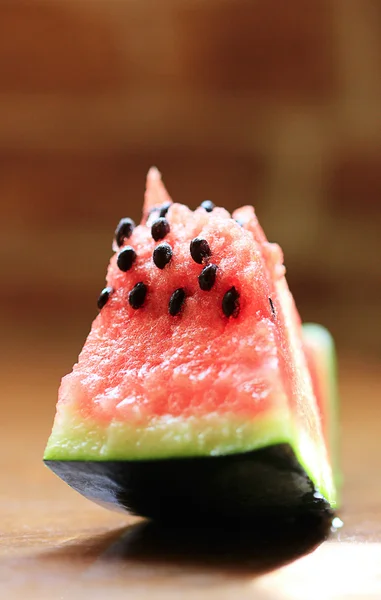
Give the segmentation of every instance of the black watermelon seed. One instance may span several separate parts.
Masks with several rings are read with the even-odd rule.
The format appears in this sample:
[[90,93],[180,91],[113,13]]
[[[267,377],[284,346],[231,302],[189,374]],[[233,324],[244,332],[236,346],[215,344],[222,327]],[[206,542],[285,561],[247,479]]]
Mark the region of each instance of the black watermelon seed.
[[169,313],[172,317],[178,315],[181,309],[185,299],[185,290],[182,288],[178,288],[180,289],[175,290],[171,296],[168,307]]
[[163,204],[159,209],[159,217],[163,218],[164,217],[165,217],[171,205],[171,203],[170,202]]
[[210,291],[213,286],[215,282],[217,269],[218,269],[217,265],[213,264],[209,264],[204,267],[200,274],[198,278],[200,288],[204,291]]
[[105,287],[102,291],[98,298],[97,305],[99,310],[100,310],[105,306],[109,299],[110,295],[113,291],[113,288],[109,287]]
[[138,282],[130,292],[128,298],[129,303],[133,309],[137,309],[141,307],[145,300],[147,292],[147,286],[142,282]]
[[168,222],[164,217],[161,217],[153,222],[151,229],[151,234],[154,240],[158,241],[164,238],[170,231],[170,226]]
[[124,218],[120,220],[120,221],[115,231],[115,239],[119,248],[123,245],[124,239],[130,237],[135,227],[135,224],[133,220],[129,218]]
[[215,204],[210,200],[206,200],[201,203],[201,207],[205,209],[208,212],[212,212],[215,207]]
[[242,227],[244,226],[244,222],[243,221],[239,219],[235,219],[236,222]]
[[199,238],[194,238],[190,244],[190,251],[192,258],[196,263],[201,264],[203,263],[203,261],[211,256],[211,251],[208,243],[205,239]]
[[121,250],[118,255],[117,260],[117,266],[121,271],[126,272],[131,269],[132,266],[136,259],[136,252],[131,246],[127,246]]
[[167,243],[163,243],[158,245],[155,249],[153,253],[153,261],[156,266],[160,269],[164,269],[164,268],[171,260],[173,253],[171,246]]
[[271,311],[274,317],[276,316],[276,313],[274,305],[272,300],[270,296],[269,298],[269,302],[271,309]]
[[237,317],[239,312],[239,293],[234,286],[228,290],[225,294],[222,301],[222,309],[225,316],[230,317],[230,316]]

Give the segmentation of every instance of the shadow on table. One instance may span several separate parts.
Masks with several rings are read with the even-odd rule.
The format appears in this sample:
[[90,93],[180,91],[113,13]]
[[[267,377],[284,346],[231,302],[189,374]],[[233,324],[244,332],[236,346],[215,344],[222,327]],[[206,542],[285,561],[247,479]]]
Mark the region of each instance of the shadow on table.
[[332,514],[326,513],[316,513],[282,521],[263,521],[246,528],[242,525],[237,529],[215,528],[207,529],[186,529],[165,527],[146,521],[140,522],[123,529],[92,538],[69,543],[57,549],[44,553],[44,558],[72,565],[77,562],[81,563],[83,568],[100,567],[104,575],[117,567],[119,572],[128,571],[127,566],[136,569],[141,565],[153,567],[160,572],[160,568],[177,567],[184,569],[210,570],[255,575],[260,575],[282,566],[312,551],[326,540],[331,530]]

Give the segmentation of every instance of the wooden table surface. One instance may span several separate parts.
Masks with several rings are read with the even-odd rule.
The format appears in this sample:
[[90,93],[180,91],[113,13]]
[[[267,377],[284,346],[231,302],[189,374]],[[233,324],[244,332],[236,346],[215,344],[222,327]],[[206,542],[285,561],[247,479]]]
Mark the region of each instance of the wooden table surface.
[[381,383],[377,367],[356,361],[343,361],[341,369],[342,418],[343,428],[342,452],[345,478],[344,505],[340,513],[345,525],[316,549],[303,536],[298,540],[281,539],[271,547],[266,542],[254,540],[249,548],[240,548],[238,544],[214,544],[213,540],[191,541],[186,538],[176,539],[168,532],[158,531],[134,518],[97,507],[71,490],[43,466],[41,459],[51,424],[59,378],[74,357],[72,345],[67,351],[56,344],[45,343],[40,350],[31,353],[31,346],[10,352],[3,358],[0,452],[0,597],[6,599],[71,600],[86,598],[115,600],[121,598],[149,600],[186,598],[205,599],[275,599],[312,600],[381,598],[381,490],[380,473],[381,449]]

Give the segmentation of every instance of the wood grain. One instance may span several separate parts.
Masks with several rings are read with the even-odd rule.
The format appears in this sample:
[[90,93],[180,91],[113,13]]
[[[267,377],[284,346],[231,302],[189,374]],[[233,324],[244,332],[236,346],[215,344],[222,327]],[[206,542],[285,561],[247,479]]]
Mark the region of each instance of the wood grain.
[[147,600],[189,598],[210,600],[251,599],[360,599],[381,597],[381,488],[379,474],[381,443],[378,426],[381,421],[380,380],[378,369],[359,361],[342,361],[341,380],[343,436],[343,459],[345,478],[344,505],[340,513],[345,527],[310,555],[299,557],[314,548],[316,540],[309,543],[307,535],[300,539],[281,539],[272,547],[255,538],[249,548],[236,542],[230,548],[228,536],[218,548],[210,538],[196,543],[184,537],[177,540],[170,532],[161,532],[140,523],[134,518],[107,511],[92,504],[68,488],[42,465],[41,458],[52,420],[59,377],[72,363],[83,331],[70,332],[61,332],[58,339],[51,336],[23,338],[13,335],[2,358],[2,427],[0,441],[1,486],[0,491],[0,597],[10,599],[51,599],[70,600],[87,597],[112,600],[127,598]]

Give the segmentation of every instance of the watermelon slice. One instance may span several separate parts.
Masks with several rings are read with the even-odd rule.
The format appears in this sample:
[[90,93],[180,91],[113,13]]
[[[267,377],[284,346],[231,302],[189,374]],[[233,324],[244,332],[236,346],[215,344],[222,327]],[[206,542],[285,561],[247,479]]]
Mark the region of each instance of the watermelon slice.
[[316,324],[308,323],[303,325],[303,338],[304,348],[311,377],[314,393],[317,400],[323,431],[336,485],[336,492],[341,486],[341,476],[339,464],[338,407],[336,361],[336,353],[333,338],[325,328]]
[[126,509],[139,514],[160,519],[177,518],[183,515],[230,517],[294,511],[302,507],[336,507],[337,493],[330,461],[332,443],[329,423],[336,390],[332,375],[333,349],[319,326],[306,328],[303,335],[300,319],[286,281],[281,248],[268,242],[252,207],[246,206],[231,214],[207,201],[194,211],[171,200],[155,167],[148,174],[142,223],[136,227],[130,219],[122,219],[116,231],[106,286],[98,300],[99,313],[73,371],[62,380],[53,429],[43,458],[48,466],[75,489],[99,503]]

